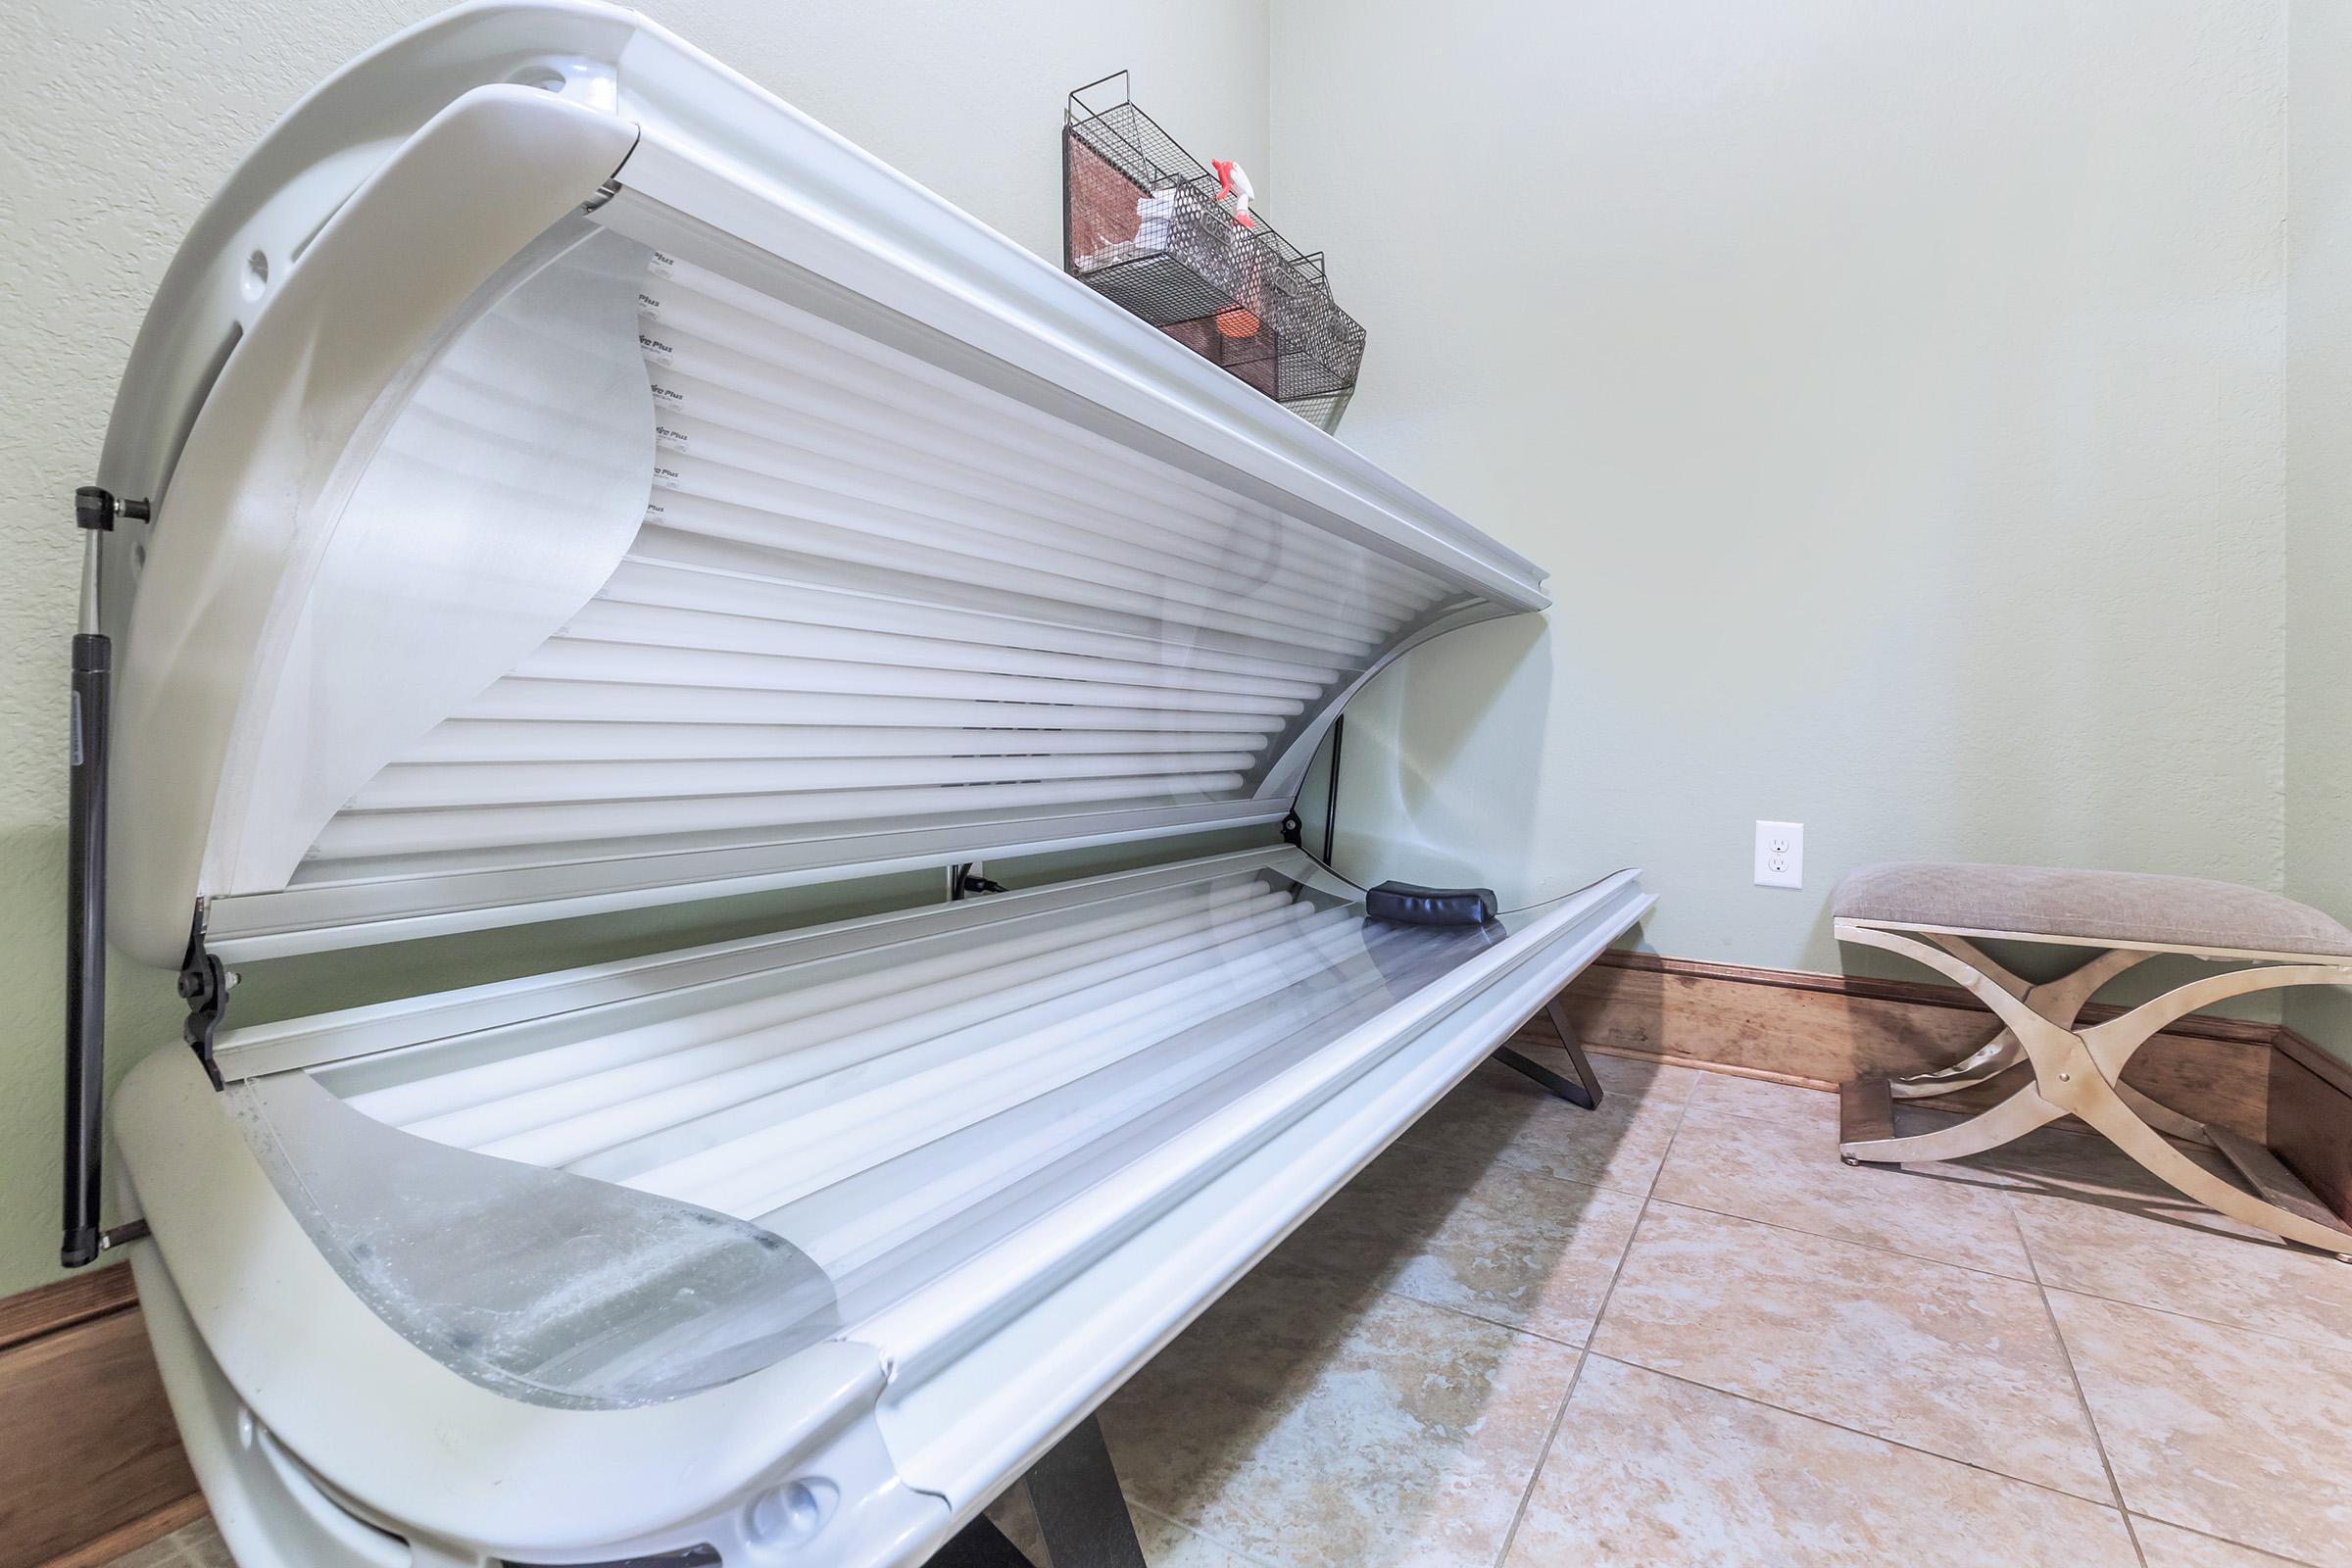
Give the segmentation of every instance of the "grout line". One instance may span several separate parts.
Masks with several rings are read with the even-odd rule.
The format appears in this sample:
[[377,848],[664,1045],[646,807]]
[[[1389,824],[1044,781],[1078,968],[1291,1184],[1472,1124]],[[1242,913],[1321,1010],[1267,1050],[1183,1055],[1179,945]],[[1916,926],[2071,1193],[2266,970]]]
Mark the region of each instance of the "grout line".
[[2207,1319],[2179,1309],[2105,1296],[2061,1285],[2043,1287],[2045,1292],[2083,1298],[2163,1316],[2184,1322],[2303,1349],[2319,1349],[2342,1356],[2347,1347],[2308,1342],[2275,1332]]
[[1621,1356],[1587,1351],[1591,1355],[1690,1387],[1721,1397],[1735,1400],[1964,1468],[2093,1507],[2109,1506],[2082,1494],[1877,1432],[1853,1427],[1821,1415],[1792,1408]]
[[2309,1560],[2290,1556],[2247,1543],[2217,1535],[2208,1530],[2182,1524],[2156,1514],[2133,1515],[2127,1511],[2127,1519],[2135,1517],[2142,1522],[2158,1523],[2217,1544],[2225,1544],[2255,1556],[2301,1568],[2314,1568]]
[[1176,1518],[1172,1515],[1127,1495],[1122,1488],[1122,1498],[1131,1511],[1140,1511],[1188,1534],[1199,1538],[1252,1568],[1272,1568],[1266,1560],[1233,1546],[1225,1541],[1200,1528]]
[[2123,1515],[2127,1536],[2142,1567],[2146,1568],[2146,1554],[2132,1520],[2132,1512],[2123,1494],[2097,1419],[2089,1401],[2050,1298],[2050,1288],[2042,1281],[2032,1246],[2014,1202],[2003,1200],[2034,1277],[2034,1286],[2074,1391],[2119,1512]]
[[1415,1306],[1443,1312],[1481,1326],[1572,1350],[1582,1350],[1584,1343],[1570,1341],[1522,1325],[1503,1322],[1452,1304],[1432,1301],[1384,1286],[1373,1286],[1374,1293]]
[[1886,1255],[1948,1268],[2013,1284],[2032,1285],[2035,1283],[2031,1276],[2006,1273],[1979,1265],[1958,1262],[1824,1231],[1815,1230],[1676,1200],[1653,1200],[1666,1206],[1755,1225],[1792,1235],[1799,1235],[1854,1247]]
[[1566,1391],[1547,1428],[1534,1467],[1522,1491],[1513,1518],[1494,1559],[1495,1568],[1503,1568],[1532,1501],[1533,1495],[1564,1422],[1584,1370],[1594,1352],[1592,1348],[1645,1218],[1659,1172],[1663,1169],[1690,1109],[1690,1100],[1681,1102],[1667,1148],[1642,1196],[1642,1205],[1593,1317]]
[[2106,1303],[2154,1312],[2232,1333],[2241,1333],[2293,1345],[2333,1357],[2352,1356],[2352,1342],[2305,1338],[2299,1335],[2252,1327],[2242,1323],[2205,1316],[2194,1312],[2065,1284],[2045,1284],[2042,1289]]

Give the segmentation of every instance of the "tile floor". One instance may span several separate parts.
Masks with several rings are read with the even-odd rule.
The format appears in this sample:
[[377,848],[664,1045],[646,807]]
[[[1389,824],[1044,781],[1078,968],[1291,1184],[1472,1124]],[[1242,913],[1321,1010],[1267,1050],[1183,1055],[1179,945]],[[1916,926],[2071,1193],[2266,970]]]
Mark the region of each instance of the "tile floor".
[[[1749,1080],[1597,1056],[1609,1097],[1597,1114],[1578,1111],[1495,1064],[1477,1072],[1108,1403],[1101,1417],[1152,1568],[1547,1568],[1556,1564],[1974,1564],[2205,1568],[2352,1563],[2352,1266],[2257,1239],[2173,1196],[2091,1136],[2055,1129],[1972,1162],[1900,1171],[1846,1168],[1835,1157],[1835,1097]],[[214,1568],[227,1559],[203,1524],[123,1562],[139,1568]],[[1029,1534],[1017,1492],[995,1511],[1016,1541]]]

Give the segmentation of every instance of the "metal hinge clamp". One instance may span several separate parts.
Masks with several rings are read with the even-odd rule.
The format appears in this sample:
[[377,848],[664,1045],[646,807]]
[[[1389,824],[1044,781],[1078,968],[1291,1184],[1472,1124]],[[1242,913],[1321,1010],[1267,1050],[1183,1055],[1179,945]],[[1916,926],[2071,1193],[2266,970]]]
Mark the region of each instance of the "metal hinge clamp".
[[190,1008],[183,1030],[183,1040],[194,1051],[216,1092],[225,1087],[215,1056],[215,1037],[226,1007],[228,992],[235,981],[219,959],[204,949],[200,912],[191,933],[190,945],[177,980],[177,993]]
[[99,486],[82,486],[74,491],[75,521],[81,529],[112,532],[118,519],[143,522],[151,520],[151,505],[149,501],[118,498],[111,492]]

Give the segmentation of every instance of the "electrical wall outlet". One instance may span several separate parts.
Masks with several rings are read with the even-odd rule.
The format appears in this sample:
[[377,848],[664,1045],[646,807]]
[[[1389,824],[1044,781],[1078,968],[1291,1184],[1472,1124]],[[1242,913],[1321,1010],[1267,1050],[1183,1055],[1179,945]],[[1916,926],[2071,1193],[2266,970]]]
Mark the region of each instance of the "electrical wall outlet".
[[1759,886],[1796,888],[1802,887],[1803,827],[1801,823],[1758,820],[1755,825],[1754,863],[1754,883]]

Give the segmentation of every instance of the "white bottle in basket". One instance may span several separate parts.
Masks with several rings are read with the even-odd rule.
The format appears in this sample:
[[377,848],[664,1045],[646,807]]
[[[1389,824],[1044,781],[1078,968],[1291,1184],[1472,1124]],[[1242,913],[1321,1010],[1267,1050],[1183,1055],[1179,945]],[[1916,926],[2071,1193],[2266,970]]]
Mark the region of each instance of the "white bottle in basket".
[[1138,252],[1160,252],[1168,249],[1175,195],[1172,185],[1150,193],[1137,202],[1138,227],[1134,242]]

